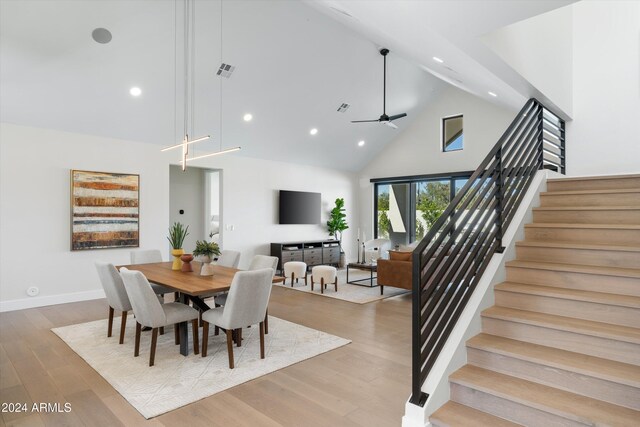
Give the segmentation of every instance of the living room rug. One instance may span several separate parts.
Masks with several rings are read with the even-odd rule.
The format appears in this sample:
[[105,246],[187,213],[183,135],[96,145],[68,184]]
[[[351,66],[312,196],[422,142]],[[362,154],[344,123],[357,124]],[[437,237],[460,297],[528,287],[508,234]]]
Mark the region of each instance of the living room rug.
[[265,337],[265,359],[260,359],[258,326],[243,329],[243,342],[241,348],[234,345],[235,369],[229,369],[225,333],[213,336],[213,328],[210,332],[207,357],[193,354],[193,345],[190,332],[190,353],[187,357],[180,355],[178,346],[174,345],[174,334],[170,326],[164,334],[158,336],[155,366],[148,367],[151,334],[144,331],[141,338],[140,357],[134,358],[135,321],[129,320],[123,345],[118,345],[120,319],[114,319],[114,335],[110,338],[106,337],[107,319],[51,329],[73,350],[104,378],[134,407],[147,419],[157,416],[212,395],[221,391],[348,344],[349,340],[270,316],[269,321],[269,333]]
[[[286,280],[285,284],[277,283],[276,286],[317,295],[346,301],[359,304],[363,304],[381,300],[410,292],[403,288],[388,287],[384,287],[384,295],[380,295],[380,289],[375,278],[375,272],[373,281],[374,287],[354,285],[346,283],[346,269],[338,269],[338,292],[335,291],[334,285],[328,285],[324,293],[320,293],[320,283],[314,284],[314,292],[311,291],[311,273],[308,274],[308,286],[303,285],[305,280],[301,279],[291,287],[290,279]],[[369,285],[370,273],[363,270],[349,269],[349,280],[354,280],[367,279],[360,283]]]

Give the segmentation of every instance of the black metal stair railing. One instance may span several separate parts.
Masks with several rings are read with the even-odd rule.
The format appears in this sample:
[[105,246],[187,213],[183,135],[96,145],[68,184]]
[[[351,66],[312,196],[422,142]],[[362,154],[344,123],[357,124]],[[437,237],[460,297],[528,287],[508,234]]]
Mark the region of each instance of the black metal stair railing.
[[428,397],[421,388],[494,253],[503,252],[502,235],[509,225],[537,170],[546,167],[565,174],[565,140],[564,121],[533,98],[526,103],[500,139],[413,252],[413,268],[412,395],[409,402],[422,406]]

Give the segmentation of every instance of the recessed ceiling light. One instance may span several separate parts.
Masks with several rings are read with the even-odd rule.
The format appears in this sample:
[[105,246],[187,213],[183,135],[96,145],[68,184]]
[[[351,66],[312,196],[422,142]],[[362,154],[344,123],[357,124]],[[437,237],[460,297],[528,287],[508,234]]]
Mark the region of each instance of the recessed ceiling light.
[[140,96],[142,92],[140,88],[138,87],[132,87],[129,92],[132,96],[136,97]]
[[244,121],[248,122],[252,120],[253,117],[252,114],[248,113],[243,116]]
[[318,129],[314,128],[312,128],[309,133],[312,135],[316,135],[318,133]]
[[434,56],[433,59],[435,61],[439,63],[443,63],[444,62],[443,60],[439,58]]
[[489,91],[488,94],[493,97],[497,97],[497,94],[493,92]]
[[358,142],[358,146],[361,147],[365,145],[365,141],[363,140],[362,140]]

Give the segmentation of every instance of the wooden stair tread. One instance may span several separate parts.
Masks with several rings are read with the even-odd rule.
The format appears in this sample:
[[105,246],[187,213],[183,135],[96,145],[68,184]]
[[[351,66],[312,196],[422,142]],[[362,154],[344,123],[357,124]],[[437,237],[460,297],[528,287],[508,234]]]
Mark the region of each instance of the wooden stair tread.
[[538,285],[523,284],[512,282],[504,282],[495,286],[495,290],[500,290],[524,294],[550,297],[569,300],[589,302],[617,306],[635,308],[640,308],[640,297],[617,294],[599,292],[587,291]]
[[599,224],[577,223],[531,223],[525,225],[525,228],[561,228],[565,229],[567,228],[580,229],[610,229],[633,230],[640,230],[640,224]]
[[554,191],[544,192],[540,195],[564,196],[573,195],[580,195],[603,194],[617,194],[636,193],[640,193],[640,188],[633,188],[629,189],[600,189],[582,190],[560,191]]
[[538,241],[529,241],[525,240],[516,242],[516,246],[538,247],[551,248],[560,248],[584,250],[606,250],[615,251],[636,252],[640,252],[640,246],[627,246],[613,245],[591,244],[585,244],[569,242],[560,242]]
[[604,180],[613,179],[611,180],[620,179],[629,179],[640,178],[640,174],[623,174],[621,175],[613,175],[593,176],[575,177],[555,178],[551,178],[546,181],[551,182],[557,182],[578,181]]
[[640,387],[640,367],[620,362],[588,355],[516,340],[484,333],[480,333],[467,341],[466,345],[469,347],[552,367],[570,371],[597,378],[635,387]]
[[521,310],[504,307],[494,306],[483,311],[481,316],[537,326],[591,336],[621,341],[631,343],[640,344],[640,329],[630,327],[591,321],[574,318]]
[[591,266],[585,265],[567,264],[551,263],[532,261],[526,261],[514,260],[506,263],[506,266],[526,268],[547,270],[588,274],[605,275],[621,277],[640,278],[640,269],[635,269],[615,267]]
[[568,419],[589,425],[636,425],[640,417],[640,411],[634,410],[595,399],[568,392],[555,388],[529,381],[520,379],[470,365],[466,365],[449,376],[451,382],[496,396]]
[[454,427],[473,427],[477,426],[498,427],[517,427],[521,425],[503,419],[456,402],[448,401],[429,417],[431,421],[435,421],[441,424]]
[[547,206],[543,207],[534,207],[533,210],[536,211],[572,211],[576,210],[580,211],[599,210],[609,211],[610,210],[640,210],[640,206]]

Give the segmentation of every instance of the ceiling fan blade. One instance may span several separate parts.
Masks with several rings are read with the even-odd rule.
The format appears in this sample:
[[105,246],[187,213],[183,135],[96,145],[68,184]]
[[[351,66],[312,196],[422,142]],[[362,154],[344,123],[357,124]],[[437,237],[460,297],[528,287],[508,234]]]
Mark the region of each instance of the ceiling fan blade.
[[393,123],[394,122],[388,121],[385,121],[380,123],[383,123],[388,126],[394,129],[398,129],[398,126]]
[[380,120],[376,119],[374,120],[365,120],[351,121],[351,123],[362,123],[377,122]]
[[400,114],[394,115],[389,117],[389,121],[391,121],[402,118],[407,116],[407,114],[406,113],[402,113]]

